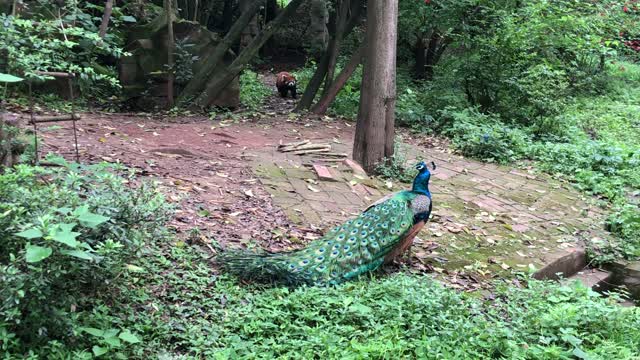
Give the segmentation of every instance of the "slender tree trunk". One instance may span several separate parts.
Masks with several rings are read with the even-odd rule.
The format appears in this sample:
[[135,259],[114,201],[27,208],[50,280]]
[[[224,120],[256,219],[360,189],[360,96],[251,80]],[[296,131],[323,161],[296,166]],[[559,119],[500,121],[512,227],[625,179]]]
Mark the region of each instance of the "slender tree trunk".
[[[228,32],[232,25],[233,15],[234,5],[233,7],[234,0],[225,0],[223,9],[222,14],[223,19],[222,20],[222,26],[224,33]],[[213,6],[210,6],[209,9],[211,11],[213,10]],[[214,2],[210,0],[212,5]]]
[[[317,93],[326,75],[329,63],[329,58],[330,54],[327,50],[321,58],[313,75],[294,111],[299,112],[310,108]],[[349,34],[358,23],[360,14],[362,8],[358,2],[358,6],[353,9],[351,17],[345,29],[345,37]]]
[[203,63],[197,72],[184,88],[178,98],[178,104],[183,107],[189,99],[193,97],[204,88],[211,74],[222,61],[226,53],[229,49],[239,38],[244,28],[253,17],[258,10],[260,5],[260,1],[256,0],[241,15],[231,28],[227,34],[216,47],[213,52],[203,59]]
[[437,49],[439,48],[442,37],[441,37],[439,32],[435,28],[431,35],[428,46],[426,50],[425,64],[424,71],[424,78],[430,81],[433,77],[433,69],[437,61]]
[[[253,38],[257,35],[259,31],[258,24],[258,15],[252,17],[248,23],[243,29],[240,38],[240,49],[246,48]],[[240,8],[243,13],[253,5],[254,0],[240,0]],[[256,0],[261,4],[263,4],[263,0]]]
[[393,155],[395,99],[395,81],[397,30],[398,0],[374,1],[368,2],[367,15],[367,46],[361,90],[360,104],[356,128],[353,155],[354,160],[360,163],[366,171],[371,172],[385,157],[389,158]]
[[416,41],[414,48],[414,62],[415,60],[414,69],[414,76],[416,79],[420,79],[424,78],[425,69],[426,61],[426,48],[425,43],[423,37],[419,37]]
[[114,0],[107,0],[105,3],[105,7],[100,27],[99,28],[99,37],[103,40],[106,35],[106,34],[108,27],[109,22],[112,11]]
[[198,0],[194,0],[193,16],[192,19],[193,21],[197,21],[198,13],[198,7],[199,3]]
[[305,0],[292,0],[282,12],[257,35],[228,67],[218,67],[211,77],[205,89],[196,99],[192,105],[195,108],[206,108],[220,93],[242,70],[247,63],[256,55],[259,50],[278,28],[294,14],[297,9]]
[[366,46],[364,41],[357,50],[352,55],[349,61],[335,80],[330,87],[312,109],[312,112],[319,114],[325,114],[328,108],[335,99],[340,90],[342,89],[355,70],[361,62],[363,57],[364,57]]
[[344,31],[347,23],[349,8],[350,10],[350,0],[339,0],[339,5],[336,11],[335,24],[335,33],[334,33],[328,49],[329,53],[329,60],[326,77],[325,78],[325,84],[323,94],[324,96],[334,80],[335,70],[340,47],[344,35]]
[[167,29],[168,33],[167,42],[167,63],[168,67],[167,72],[167,104],[169,108],[173,107],[174,103],[174,67],[175,63],[174,59],[175,45],[175,41],[173,27],[173,21],[172,0],[165,0],[165,7],[167,19]]

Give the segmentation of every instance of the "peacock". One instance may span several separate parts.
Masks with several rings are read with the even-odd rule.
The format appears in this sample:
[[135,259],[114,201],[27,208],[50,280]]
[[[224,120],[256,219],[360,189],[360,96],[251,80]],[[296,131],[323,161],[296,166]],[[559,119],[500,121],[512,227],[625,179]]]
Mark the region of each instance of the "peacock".
[[[276,283],[294,286],[305,284],[310,285],[338,284],[347,281],[367,272],[372,271],[403,253],[411,246],[414,238],[428,220],[432,209],[431,194],[429,190],[430,171],[423,161],[416,165],[418,173],[414,179],[412,189],[389,194],[372,204],[357,217],[346,221],[327,232],[325,236],[312,242],[305,249],[280,253],[257,253],[245,251],[227,251],[218,256],[216,262],[227,272],[249,281]],[[431,162],[432,168],[435,169],[435,163]]]

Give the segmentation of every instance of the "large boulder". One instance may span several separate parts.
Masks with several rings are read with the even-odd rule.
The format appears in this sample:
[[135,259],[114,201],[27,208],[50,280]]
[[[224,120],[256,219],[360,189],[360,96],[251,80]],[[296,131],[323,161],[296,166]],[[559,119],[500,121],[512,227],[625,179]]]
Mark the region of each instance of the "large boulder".
[[[139,108],[147,110],[166,106],[167,82],[168,36],[166,15],[162,14],[147,24],[133,27],[129,31],[127,39],[126,51],[132,55],[121,58],[119,66],[119,76],[125,97]],[[175,57],[176,63],[175,72],[177,73],[174,94],[178,95],[193,74],[198,71],[203,59],[210,54],[220,41],[219,36],[203,27],[199,23],[180,19],[174,19],[173,24],[176,43],[176,52],[184,55]],[[224,89],[211,105],[215,106],[232,108],[239,105],[239,81],[237,77]],[[236,55],[230,50],[224,58],[224,66],[228,65]]]

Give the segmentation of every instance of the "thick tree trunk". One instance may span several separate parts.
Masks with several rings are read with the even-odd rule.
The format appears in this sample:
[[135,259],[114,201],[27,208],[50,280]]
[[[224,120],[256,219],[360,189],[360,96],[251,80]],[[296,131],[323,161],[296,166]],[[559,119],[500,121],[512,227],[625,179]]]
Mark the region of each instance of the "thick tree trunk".
[[[317,93],[327,73],[329,62],[330,53],[326,51],[321,58],[313,75],[294,111],[299,112],[310,108]],[[361,7],[359,2],[357,7],[352,8],[352,14],[346,27],[344,33],[344,37],[348,36],[358,23],[362,7]]]
[[204,91],[196,99],[192,105],[195,108],[205,108],[217,97],[227,84],[229,84],[241,71],[244,67],[256,54],[259,50],[278,28],[294,14],[297,9],[305,0],[292,0],[282,12],[277,16],[275,20],[268,24],[261,33],[257,35],[227,68],[218,67],[211,77]]
[[222,62],[224,56],[234,43],[239,39],[244,27],[248,24],[258,10],[261,2],[256,0],[251,5],[251,7],[247,8],[233,25],[227,34],[217,46],[211,54],[201,61],[204,62],[197,72],[185,87],[178,98],[178,104],[183,107],[189,99],[198,94],[205,86],[212,72],[216,70],[217,65]]
[[385,157],[389,158],[393,155],[395,96],[395,81],[397,30],[398,0],[388,0],[386,1],[369,1],[367,12],[367,46],[361,91],[360,104],[356,128],[353,155],[354,160],[360,163],[366,171],[371,172]]
[[175,41],[173,27],[173,17],[172,4],[173,0],[165,0],[165,8],[167,19],[167,29],[168,33],[167,40],[167,64],[168,68],[167,73],[167,105],[170,109],[174,104],[174,82],[175,78],[174,71],[175,63],[174,59],[175,45]]
[[113,7],[113,4],[114,0],[107,0],[105,3],[105,7],[100,27],[99,28],[99,37],[103,40],[106,35],[106,34]]
[[366,47],[365,42],[363,42],[353,55],[331,86],[314,106],[311,112],[318,114],[325,114],[328,108],[335,99],[340,90],[342,89],[355,70],[361,62],[364,56]]

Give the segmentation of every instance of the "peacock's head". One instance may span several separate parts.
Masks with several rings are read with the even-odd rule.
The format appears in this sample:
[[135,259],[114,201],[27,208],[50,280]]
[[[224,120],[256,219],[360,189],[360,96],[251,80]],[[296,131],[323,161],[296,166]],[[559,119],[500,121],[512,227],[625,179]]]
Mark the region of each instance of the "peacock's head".
[[[429,182],[431,173],[427,164],[423,161],[418,163],[415,168],[419,171],[413,183],[413,191],[421,192],[423,193],[430,194],[428,187]],[[437,169],[436,168],[435,162],[432,161],[431,164],[433,170]]]

